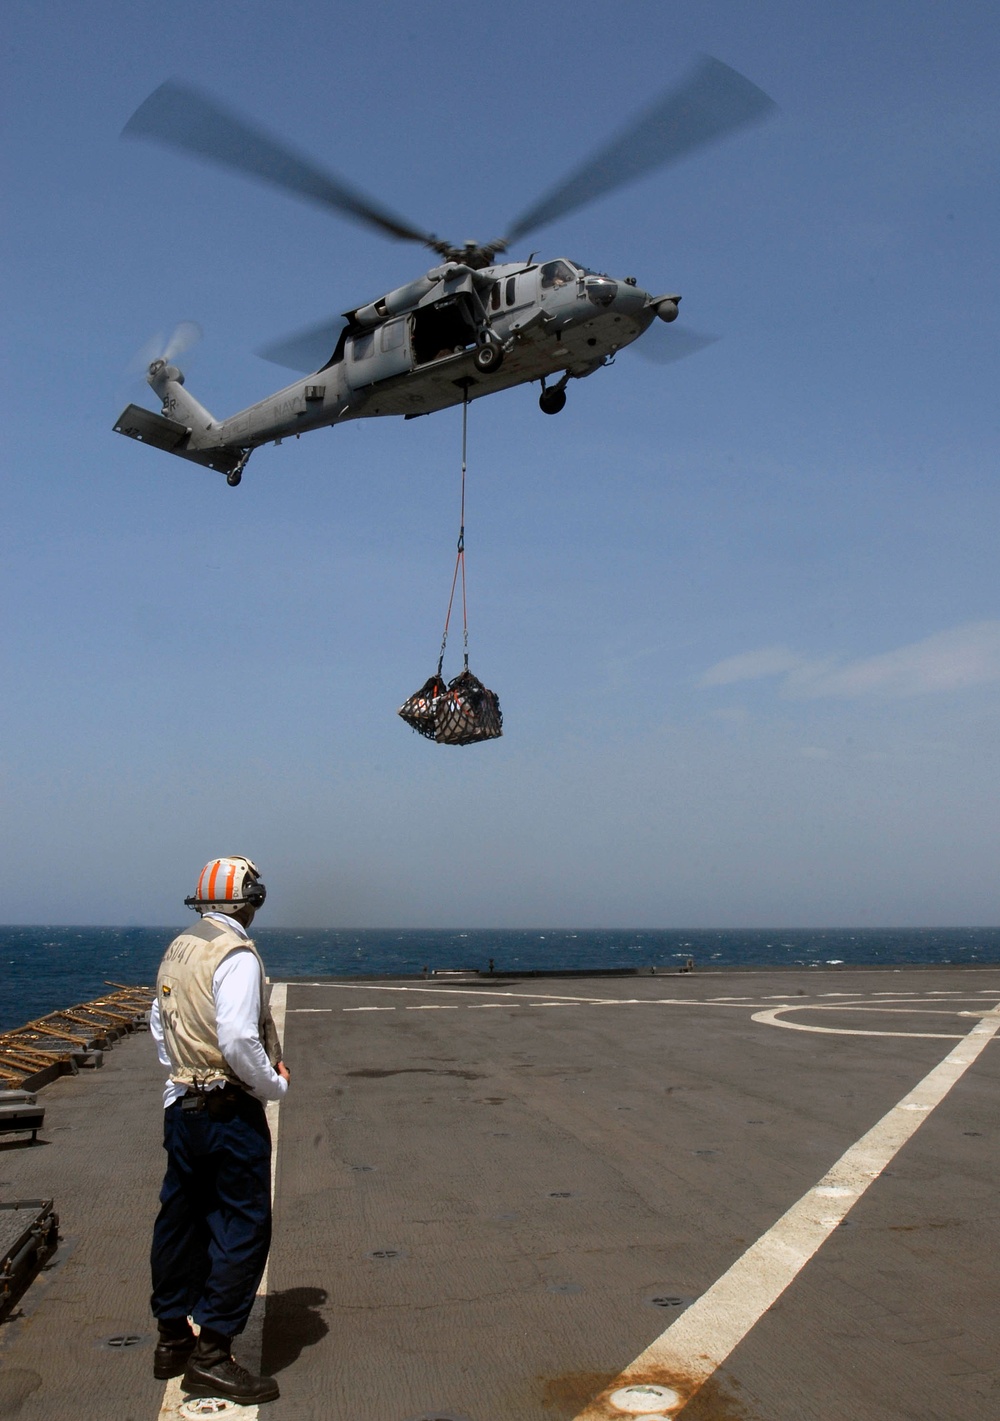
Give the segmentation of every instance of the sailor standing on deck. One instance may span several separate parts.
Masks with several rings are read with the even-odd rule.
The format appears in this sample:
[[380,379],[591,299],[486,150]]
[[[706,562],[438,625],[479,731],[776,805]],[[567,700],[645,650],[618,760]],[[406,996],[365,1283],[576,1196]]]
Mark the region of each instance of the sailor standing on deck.
[[[160,1059],[169,1072],[164,1094],[164,1144],[168,1159],[151,1249],[152,1309],[158,1321],[159,1339],[154,1355],[154,1376],[163,1379],[182,1374],[182,1390],[195,1397],[221,1397],[246,1406],[273,1400],[280,1393],[274,1379],[252,1375],[231,1357],[231,1341],[246,1325],[264,1269],[271,1237],[270,1136],[262,1101],[283,1099],[289,1077],[271,1016],[263,964],[247,932],[267,893],[254,863],[239,856],[212,860],[202,871],[195,894],[184,902],[199,912],[201,921],[170,943],[160,967],[150,1024]],[[201,1327],[197,1341],[187,1318]]]

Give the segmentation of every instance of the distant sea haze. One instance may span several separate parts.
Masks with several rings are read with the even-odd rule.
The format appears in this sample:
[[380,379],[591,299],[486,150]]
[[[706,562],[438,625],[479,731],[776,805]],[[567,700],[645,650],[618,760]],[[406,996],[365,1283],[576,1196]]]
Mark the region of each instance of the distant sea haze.
[[[272,977],[410,975],[437,968],[493,969],[502,973],[548,969],[677,968],[693,957],[696,970],[737,967],[917,966],[1000,963],[1000,928],[772,930],[442,930],[370,930],[348,931],[261,928],[253,933]],[[0,927],[0,1030],[95,997],[108,990],[107,981],[128,985],[152,985],[164,948],[183,924],[161,928],[105,927]]]

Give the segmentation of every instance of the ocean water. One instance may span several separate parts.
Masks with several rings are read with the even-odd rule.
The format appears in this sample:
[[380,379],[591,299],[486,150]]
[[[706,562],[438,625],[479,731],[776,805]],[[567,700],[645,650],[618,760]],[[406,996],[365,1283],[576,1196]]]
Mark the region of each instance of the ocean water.
[[[830,967],[1000,963],[1000,928],[772,930],[472,930],[468,931],[380,930],[343,931],[259,928],[253,933],[272,977],[420,974],[425,967],[487,969],[492,958],[497,972],[548,969],[675,968],[692,956],[697,969],[729,967]],[[181,926],[163,928],[0,926],[0,1030],[102,994],[108,981],[122,985],[152,984],[165,947]]]

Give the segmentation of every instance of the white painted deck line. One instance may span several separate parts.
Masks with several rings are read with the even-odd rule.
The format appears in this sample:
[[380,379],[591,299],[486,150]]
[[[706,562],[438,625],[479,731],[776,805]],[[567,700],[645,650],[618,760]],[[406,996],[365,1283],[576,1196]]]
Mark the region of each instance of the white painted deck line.
[[[921,1082],[839,1158],[830,1170],[759,1239],[725,1273],[576,1417],[576,1421],[621,1421],[627,1413],[644,1417],[646,1421],[672,1421],[782,1294],[859,1199],[1000,1030],[1000,1018],[980,1021]],[[614,1404],[611,1397],[633,1387],[639,1407],[649,1403],[649,1411]]]
[[[782,1007],[760,1012],[753,1018],[761,1023],[791,1029],[842,1035],[869,1035],[928,1036],[932,1039],[960,1039],[958,1034],[852,1030],[845,1028],[827,1028],[783,1021],[779,1016],[787,1011],[843,1011],[894,1012],[899,1014],[982,1015],[978,1012],[962,1012],[951,1007],[925,1006],[920,1004],[931,999],[914,996],[904,999],[892,998],[903,1003],[895,1008],[880,1000],[871,1005],[872,997],[854,997],[836,1004],[815,1002],[807,998],[785,1001]],[[543,1000],[525,993],[497,993],[485,988],[489,995],[503,995],[504,1001],[446,1006],[439,1004],[400,1007],[407,1011],[447,1009],[456,1010],[513,1009],[525,1004],[530,1007],[579,1006],[641,1006],[718,1007],[726,1009],[747,1009],[771,998],[586,998],[545,996]],[[338,1009],[344,1013],[396,1011],[396,1006],[363,1006],[335,1008],[290,1008],[290,1014],[328,1013]],[[483,995],[453,988],[434,989],[387,987],[376,990],[407,991],[434,991],[446,995]],[[969,996],[953,999],[977,1002],[978,998]],[[843,997],[847,994],[822,994]]]
[[[262,1337],[267,1294],[268,1266],[266,1264],[247,1326],[237,1346],[238,1360],[252,1372],[259,1373],[262,1349]],[[187,1421],[182,1410],[185,1400],[180,1384],[180,1378],[172,1378],[167,1382],[157,1421]],[[271,1174],[271,1196],[274,1201],[278,1154],[278,1139],[280,1116],[280,1102],[267,1102],[265,1108],[272,1139]],[[278,983],[272,987],[271,1010],[279,1038],[283,1041],[286,1015],[287,983]],[[259,1408],[255,1405],[244,1407],[231,1403],[224,1414],[245,1421],[257,1421]]]
[[384,985],[376,983],[349,983],[341,981],[312,984],[313,985],[356,991],[400,992],[445,995],[462,995],[480,997],[488,995],[512,999],[516,1001],[544,998],[552,1000],[597,1004],[618,1004],[619,998],[598,998],[579,996],[569,996],[541,991],[514,991],[484,987],[466,988],[445,985],[439,986],[412,986]]

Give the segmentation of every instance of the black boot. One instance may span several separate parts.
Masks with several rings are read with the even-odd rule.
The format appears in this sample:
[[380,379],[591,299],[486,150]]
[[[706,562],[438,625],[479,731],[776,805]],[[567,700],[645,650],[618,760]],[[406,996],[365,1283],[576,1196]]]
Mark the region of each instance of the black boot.
[[158,1320],[158,1341],[154,1351],[153,1372],[155,1378],[165,1380],[181,1374],[185,1369],[188,1359],[196,1346],[196,1338],[189,1325],[187,1318],[176,1320]]
[[273,1379],[252,1374],[233,1359],[230,1348],[232,1339],[203,1327],[196,1346],[187,1364],[181,1383],[182,1390],[190,1396],[224,1398],[242,1405],[260,1404],[278,1398],[279,1387]]

